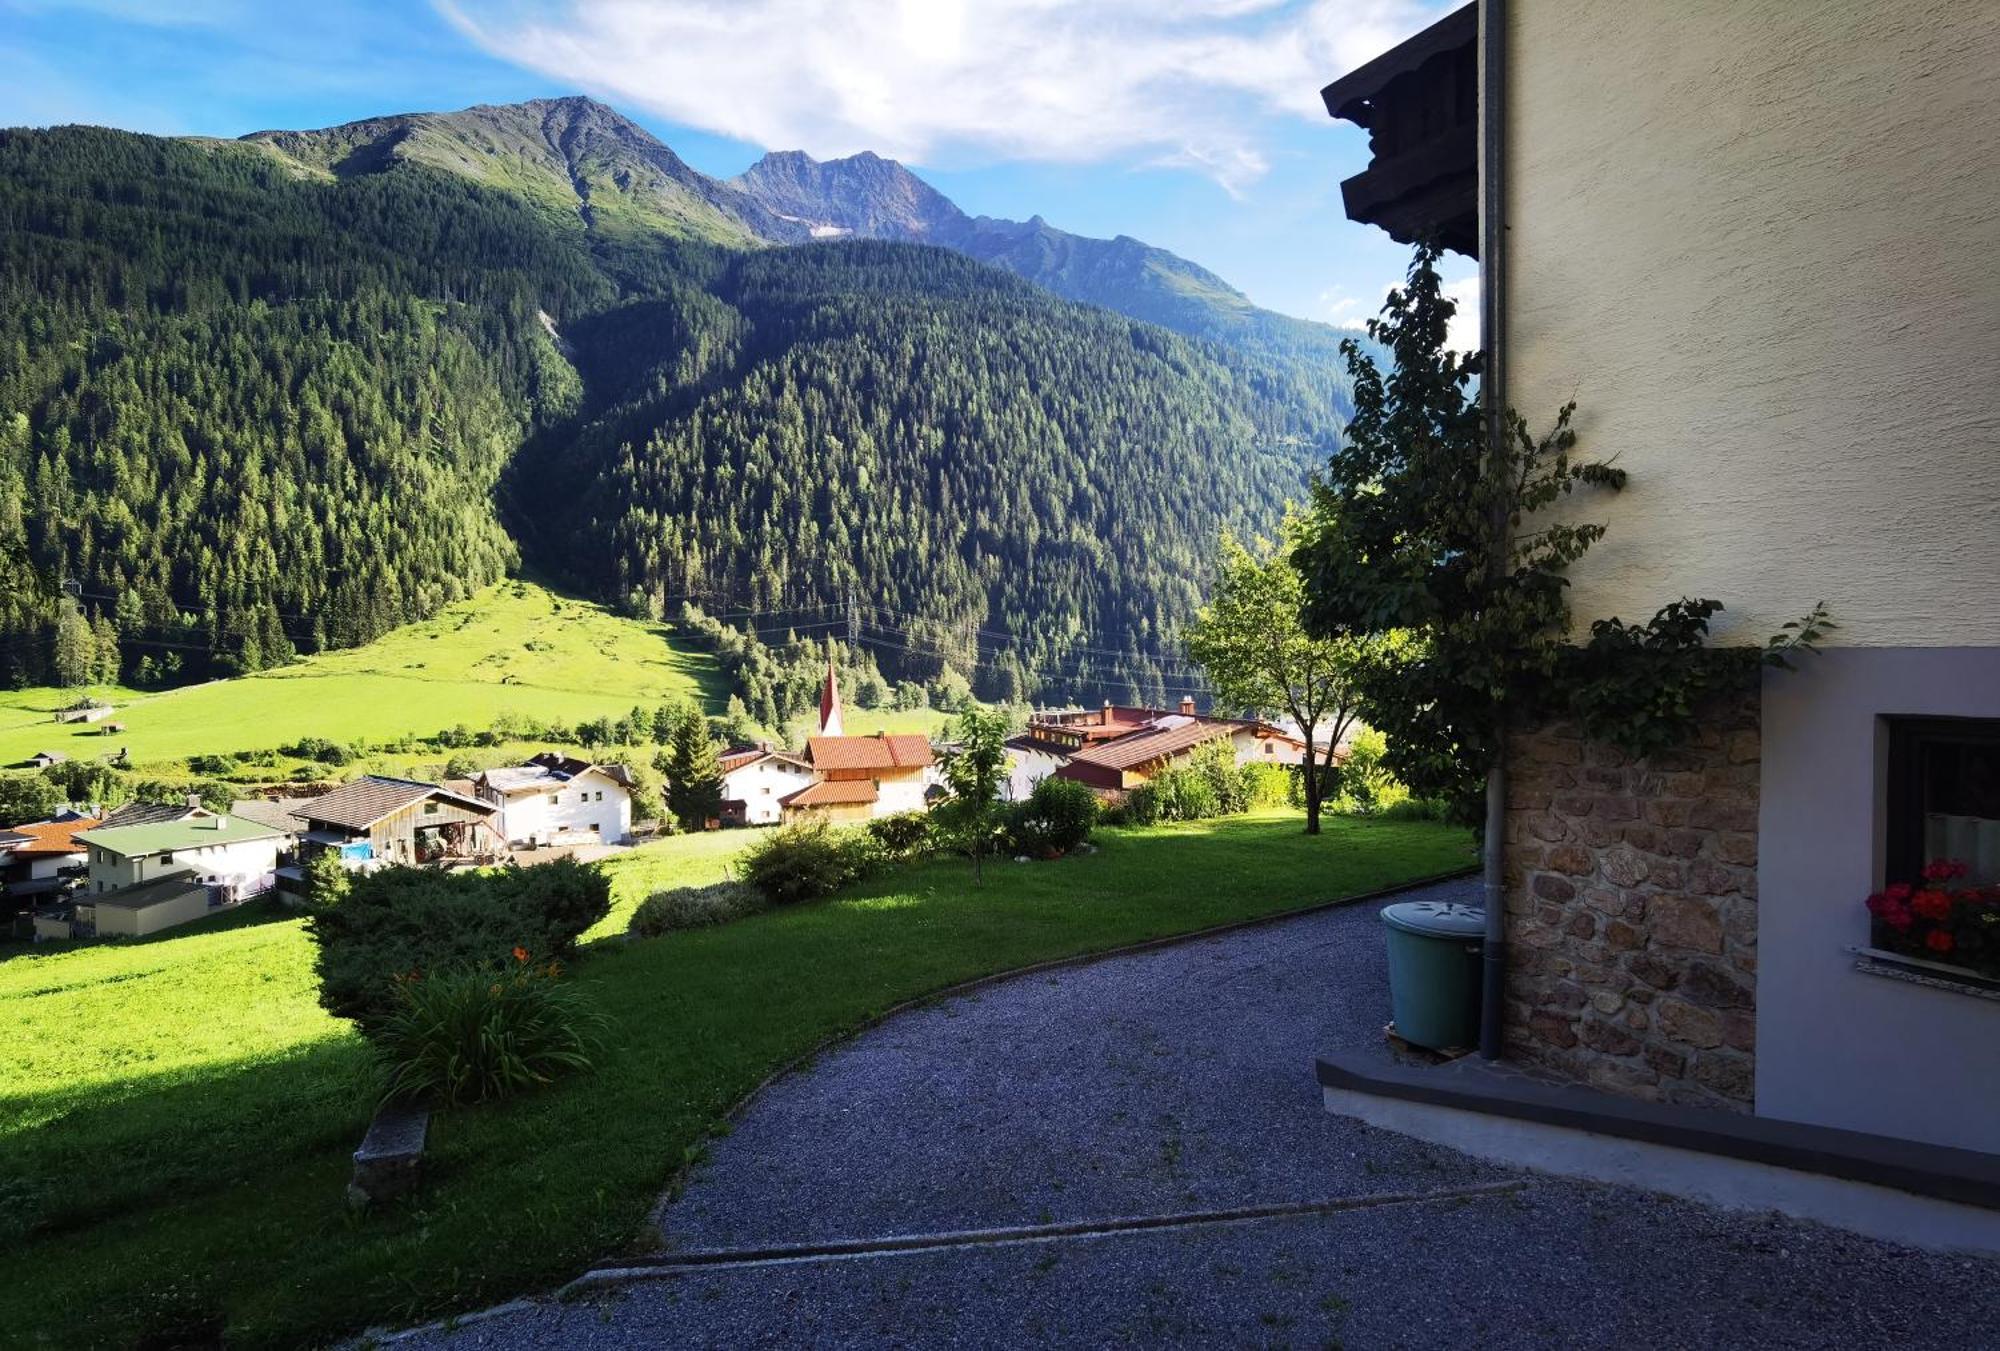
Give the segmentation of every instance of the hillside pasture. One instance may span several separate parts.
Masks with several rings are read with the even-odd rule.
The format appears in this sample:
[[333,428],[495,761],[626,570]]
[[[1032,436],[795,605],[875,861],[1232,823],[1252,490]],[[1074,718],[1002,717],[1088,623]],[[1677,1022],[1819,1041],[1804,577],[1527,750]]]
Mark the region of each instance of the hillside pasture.
[[[194,755],[269,750],[312,736],[345,743],[426,736],[461,725],[482,731],[503,715],[569,724],[682,698],[719,710],[726,693],[712,657],[672,645],[661,626],[623,618],[602,607],[525,582],[504,582],[365,646],[315,655],[294,664],[241,677],[151,693],[116,687],[77,691],[43,687],[0,692],[0,765],[16,764],[42,749],[81,759],[109,755],[126,746],[137,767],[170,767]],[[97,726],[57,725],[52,713],[87,692],[115,705],[123,733],[102,735]]]

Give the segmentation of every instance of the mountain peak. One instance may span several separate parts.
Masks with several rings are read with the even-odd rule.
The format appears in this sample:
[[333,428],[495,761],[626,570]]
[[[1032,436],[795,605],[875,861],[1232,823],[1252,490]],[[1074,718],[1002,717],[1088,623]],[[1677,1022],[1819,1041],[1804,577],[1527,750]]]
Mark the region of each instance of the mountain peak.
[[812,237],[858,236],[912,242],[947,243],[968,224],[965,215],[943,195],[899,163],[869,151],[822,162],[799,150],[769,152],[733,181],[730,185],[786,220],[805,227]]

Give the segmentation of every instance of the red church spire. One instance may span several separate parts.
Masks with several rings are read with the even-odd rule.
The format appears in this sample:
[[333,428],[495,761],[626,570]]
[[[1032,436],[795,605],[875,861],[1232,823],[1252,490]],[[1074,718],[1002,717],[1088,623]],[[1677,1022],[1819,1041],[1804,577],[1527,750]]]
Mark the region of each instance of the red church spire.
[[842,714],[833,659],[829,656],[827,670],[820,697],[820,719],[819,734],[825,736],[843,736]]

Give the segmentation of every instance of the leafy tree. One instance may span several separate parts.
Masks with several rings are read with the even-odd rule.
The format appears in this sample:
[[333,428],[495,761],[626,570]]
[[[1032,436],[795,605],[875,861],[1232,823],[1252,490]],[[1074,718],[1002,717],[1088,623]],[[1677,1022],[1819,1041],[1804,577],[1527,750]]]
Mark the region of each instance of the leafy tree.
[[1555,675],[1567,627],[1564,570],[1604,534],[1602,525],[1533,518],[1582,486],[1620,488],[1625,473],[1606,464],[1573,460],[1572,403],[1559,410],[1551,431],[1539,439],[1509,410],[1500,442],[1490,448],[1475,384],[1483,357],[1447,349],[1447,327],[1456,307],[1439,285],[1436,246],[1422,246],[1413,257],[1405,287],[1393,290],[1368,332],[1394,359],[1385,375],[1353,340],[1342,345],[1354,387],[1355,413],[1314,494],[1315,511],[1291,555],[1306,586],[1305,629],[1322,637],[1385,637],[1405,630],[1416,641],[1384,648],[1349,674],[1366,720],[1386,735],[1389,767],[1419,795],[1447,798],[1469,811],[1487,771],[1498,761],[1507,718]]
[[[1279,549],[1260,539],[1247,546],[1232,534],[1224,534],[1216,591],[1186,634],[1188,654],[1204,668],[1221,704],[1263,716],[1290,715],[1305,742],[1301,772],[1307,834],[1319,834],[1322,798],[1335,749],[1354,725],[1359,711],[1353,673],[1378,655],[1387,639],[1317,638],[1307,634],[1301,616],[1306,600],[1304,585],[1287,548]],[[1296,543],[1301,523],[1288,517],[1284,527],[1287,540]]]
[[1418,248],[1404,288],[1393,291],[1368,332],[1395,360],[1387,375],[1352,341],[1342,346],[1354,383],[1355,414],[1314,495],[1314,515],[1292,555],[1306,582],[1305,627],[1319,636],[1409,636],[1355,667],[1353,681],[1365,720],[1387,736],[1384,764],[1417,795],[1447,801],[1462,815],[1472,815],[1484,777],[1491,801],[1507,728],[1554,716],[1578,718],[1587,734],[1612,741],[1635,756],[1652,753],[1692,735],[1703,700],[1753,679],[1759,663],[1783,667],[1834,626],[1823,603],[1759,647],[1707,650],[1708,619],[1723,606],[1715,600],[1678,599],[1641,624],[1599,619],[1584,644],[1570,643],[1565,571],[1605,534],[1605,527],[1549,514],[1579,488],[1622,489],[1627,475],[1607,463],[1574,459],[1573,402],[1559,409],[1550,432],[1538,438],[1511,408],[1498,418],[1500,436],[1489,439],[1474,385],[1483,357],[1447,351],[1445,333],[1456,306],[1440,291],[1435,247]]
[[719,813],[722,796],[722,777],[717,748],[709,733],[706,720],[696,711],[690,710],[678,723],[666,748],[657,762],[667,781],[666,800],[668,810],[683,829],[699,831]]
[[0,774],[0,825],[14,825],[46,819],[60,808],[65,799],[62,789],[47,776],[36,773]]
[[952,795],[934,809],[941,825],[957,847],[970,855],[974,863],[975,883],[983,886],[983,859],[993,848],[1004,821],[1000,793],[1007,772],[1006,723],[1002,716],[973,707],[961,713],[954,727],[954,744],[943,759],[943,773]]
[[973,690],[966,677],[947,663],[929,685],[930,706],[949,712],[955,712],[966,708],[973,703]]

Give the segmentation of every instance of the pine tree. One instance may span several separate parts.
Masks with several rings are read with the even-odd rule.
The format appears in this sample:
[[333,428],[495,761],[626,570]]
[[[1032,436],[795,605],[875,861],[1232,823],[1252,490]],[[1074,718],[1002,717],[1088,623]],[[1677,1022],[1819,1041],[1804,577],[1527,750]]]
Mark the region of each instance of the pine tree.
[[697,711],[689,711],[676,725],[660,766],[668,781],[666,796],[669,811],[684,830],[702,830],[719,812],[722,796],[722,778],[717,749],[709,734],[706,721]]
[[53,673],[57,684],[67,687],[78,687],[90,684],[97,670],[97,647],[90,623],[73,603],[62,604],[56,627],[53,663]]
[[100,611],[91,623],[93,651],[93,679],[97,684],[113,684],[117,682],[122,666],[118,632],[107,617]]

